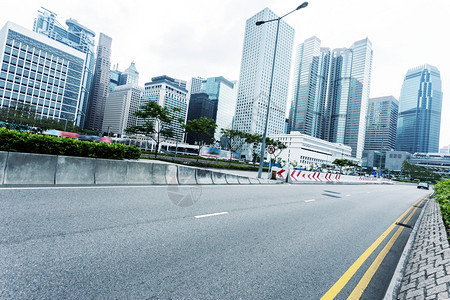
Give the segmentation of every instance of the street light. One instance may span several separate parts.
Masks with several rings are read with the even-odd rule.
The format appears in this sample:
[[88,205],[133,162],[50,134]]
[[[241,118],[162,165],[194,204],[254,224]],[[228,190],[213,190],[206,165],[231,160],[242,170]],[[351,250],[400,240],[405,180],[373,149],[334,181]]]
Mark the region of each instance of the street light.
[[258,21],[255,23],[257,27],[258,26],[274,21],[277,21],[277,27],[275,43],[274,51],[273,60],[269,90],[267,108],[265,124],[265,128],[263,133],[261,146],[260,157],[260,161],[258,173],[258,178],[262,178],[262,170],[264,162],[265,146],[266,139],[268,127],[268,123],[270,108],[271,95],[273,83],[274,71],[276,55],[278,39],[279,28],[280,20],[286,16],[296,11],[306,7],[308,4],[308,2],[304,2],[296,8],[283,16],[277,18],[265,21]]

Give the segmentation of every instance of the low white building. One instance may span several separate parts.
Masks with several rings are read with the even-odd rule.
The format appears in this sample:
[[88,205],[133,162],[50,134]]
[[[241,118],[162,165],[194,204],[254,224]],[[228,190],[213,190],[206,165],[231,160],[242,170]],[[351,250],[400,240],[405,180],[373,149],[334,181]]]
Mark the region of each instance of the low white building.
[[331,165],[335,159],[348,159],[360,163],[357,159],[351,156],[352,148],[349,146],[337,143],[333,143],[294,131],[289,134],[282,134],[269,136],[275,140],[279,140],[287,145],[287,149],[283,150],[279,156],[280,157],[287,162],[297,161],[298,167],[309,169],[312,164],[315,168],[320,167],[324,164]]

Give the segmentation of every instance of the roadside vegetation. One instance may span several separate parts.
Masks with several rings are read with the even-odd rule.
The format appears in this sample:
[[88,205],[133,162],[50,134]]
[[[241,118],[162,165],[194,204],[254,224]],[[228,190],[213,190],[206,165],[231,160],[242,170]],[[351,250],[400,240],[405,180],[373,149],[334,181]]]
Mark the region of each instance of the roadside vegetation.
[[446,227],[448,237],[449,235],[450,237],[450,179],[440,180],[434,187],[436,201],[438,202],[440,207],[443,220]]
[[36,134],[29,132],[21,132],[4,128],[0,128],[0,151],[18,152],[59,155],[114,159],[138,159],[141,155],[140,149],[134,146],[127,146],[119,144],[114,144],[99,142],[83,141],[65,137],[58,137],[46,135]]

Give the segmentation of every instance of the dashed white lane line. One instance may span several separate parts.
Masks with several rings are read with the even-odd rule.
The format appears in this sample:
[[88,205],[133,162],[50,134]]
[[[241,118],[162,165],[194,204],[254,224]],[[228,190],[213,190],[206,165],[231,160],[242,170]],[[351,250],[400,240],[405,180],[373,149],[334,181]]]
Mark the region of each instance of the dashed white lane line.
[[305,203],[317,201],[314,199],[309,199],[311,200],[306,200],[304,201]]
[[345,196],[349,197],[352,195],[348,194]]
[[216,213],[201,215],[200,215],[193,217],[197,219],[202,218],[215,216],[228,214],[228,212],[219,212],[221,213]]

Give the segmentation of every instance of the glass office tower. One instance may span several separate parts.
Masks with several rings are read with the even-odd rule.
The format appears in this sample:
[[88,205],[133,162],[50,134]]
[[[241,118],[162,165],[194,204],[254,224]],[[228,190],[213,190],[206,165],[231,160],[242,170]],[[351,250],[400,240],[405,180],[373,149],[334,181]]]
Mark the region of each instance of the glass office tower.
[[75,19],[70,19],[66,20],[67,30],[56,20],[57,14],[42,7],[43,11],[38,11],[38,17],[34,20],[33,31],[46,36],[63,44],[85,53],[84,65],[82,71],[82,87],[76,119],[76,125],[84,127],[88,107],[89,95],[94,69],[95,32],[80,24]]
[[16,109],[23,107],[29,107],[38,118],[46,118],[74,122],[80,108],[80,96],[82,88],[83,68],[85,55],[79,51],[24,28],[11,22],[7,22],[5,26],[0,30],[0,57],[1,61],[0,86],[0,107]]
[[386,96],[384,97],[370,98],[368,108],[365,141],[365,145],[364,150],[369,150],[386,151],[395,149],[396,134],[398,115],[398,100],[391,96]]
[[329,69],[330,53],[329,48],[320,48],[321,40],[314,36],[308,39],[297,47],[294,77],[294,93],[292,97],[288,131],[298,131],[301,133],[323,139],[324,123],[324,117],[326,101],[326,95]]
[[441,82],[439,69],[429,64],[414,68],[408,71],[403,82],[399,103],[399,115],[397,129],[396,151],[406,151],[410,153],[428,153],[432,152],[437,153],[439,150],[439,142],[442,100]]

